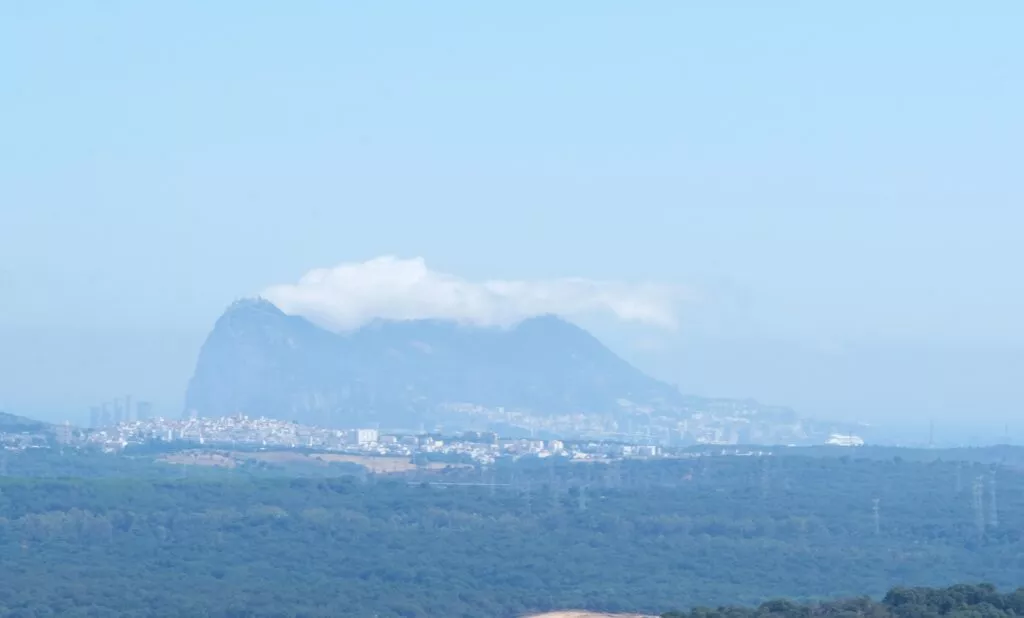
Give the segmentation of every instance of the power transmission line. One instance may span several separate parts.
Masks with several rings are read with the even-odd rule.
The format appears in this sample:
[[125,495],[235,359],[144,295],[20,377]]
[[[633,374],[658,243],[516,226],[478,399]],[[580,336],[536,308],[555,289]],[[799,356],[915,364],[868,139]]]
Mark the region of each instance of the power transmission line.
[[878,536],[880,535],[880,498],[873,498],[873,511],[874,527],[875,535]]
[[996,473],[994,469],[989,476],[989,501],[988,522],[988,526],[993,529],[998,528],[999,523],[998,518],[996,492]]
[[983,494],[984,484],[983,477],[977,476],[972,485],[972,508],[974,516],[974,520],[976,531],[979,537],[984,535],[985,529],[985,518],[983,500]]

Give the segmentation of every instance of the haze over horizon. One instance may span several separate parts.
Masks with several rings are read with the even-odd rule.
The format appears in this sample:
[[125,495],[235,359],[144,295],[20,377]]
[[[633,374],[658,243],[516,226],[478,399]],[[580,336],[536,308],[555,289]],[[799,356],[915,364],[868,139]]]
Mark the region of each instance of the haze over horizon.
[[369,318],[435,317],[498,325],[537,313],[557,312],[579,323],[643,370],[694,394],[751,398],[795,408],[804,415],[927,429],[932,418],[939,433],[1024,436],[1014,422],[1024,394],[1024,292],[1016,271],[1024,259],[1020,144],[1024,143],[1024,44],[1018,34],[1024,7],[999,1],[983,12],[951,3],[695,7],[660,1],[643,7],[613,3],[412,6],[397,15],[380,6],[182,3],[166,6],[7,5],[0,16],[0,127],[10,146],[0,156],[0,409],[80,421],[95,402],[128,393],[155,401],[158,411],[176,415],[202,339],[231,300],[263,293],[281,307],[335,328],[354,328]]

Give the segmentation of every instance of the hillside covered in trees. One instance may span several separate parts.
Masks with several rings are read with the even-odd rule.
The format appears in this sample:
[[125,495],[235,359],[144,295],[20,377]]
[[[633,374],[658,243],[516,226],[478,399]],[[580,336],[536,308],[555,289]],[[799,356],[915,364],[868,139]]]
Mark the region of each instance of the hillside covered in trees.
[[861,597],[815,603],[801,604],[783,599],[768,601],[757,607],[726,606],[715,608],[700,607],[689,611],[674,611],[662,614],[662,618],[850,618],[858,617],[875,618],[930,618],[942,616],[952,618],[998,618],[1024,615],[1024,588],[1003,594],[990,584],[966,585],[961,584],[943,588],[892,588],[880,602],[866,597]]
[[9,462],[9,469],[31,471],[33,476],[0,478],[0,616],[166,616],[333,617],[518,616],[527,612],[571,607],[656,614],[681,608],[756,605],[775,597],[809,600],[883,595],[894,586],[936,586],[983,581],[1014,590],[1024,579],[1024,476],[1012,466],[957,462],[831,457],[721,457],[591,464],[526,459],[487,470],[457,468],[424,476],[322,475],[318,477],[285,476],[282,470],[212,470],[182,479],[183,469],[118,458],[81,458],[93,478],[42,478],[48,466],[70,458],[35,455],[31,465]]

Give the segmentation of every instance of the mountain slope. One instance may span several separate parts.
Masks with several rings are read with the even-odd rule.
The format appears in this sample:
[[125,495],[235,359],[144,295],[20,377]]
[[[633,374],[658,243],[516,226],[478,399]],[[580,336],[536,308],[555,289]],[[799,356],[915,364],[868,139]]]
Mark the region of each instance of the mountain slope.
[[328,426],[346,426],[369,422],[412,424],[436,420],[444,409],[458,403],[551,415],[578,413],[617,415],[640,409],[670,413],[679,410],[684,399],[674,388],[647,376],[614,354],[586,331],[553,315],[528,319],[510,329],[472,327],[451,322],[430,320],[396,322],[376,321],[350,334],[337,334],[320,328],[303,318],[286,315],[269,302],[260,299],[237,301],[221,316],[203,346],[186,396],[187,408],[205,416],[241,413],[291,419]]
[[22,416],[17,415],[0,410],[0,433],[52,433],[55,428],[52,424]]

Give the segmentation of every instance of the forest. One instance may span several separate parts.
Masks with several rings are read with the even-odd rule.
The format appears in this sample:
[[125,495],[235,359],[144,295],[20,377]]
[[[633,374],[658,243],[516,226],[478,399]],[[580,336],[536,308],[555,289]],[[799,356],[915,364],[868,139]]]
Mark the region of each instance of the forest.
[[867,617],[872,618],[929,618],[943,616],[954,618],[997,618],[1023,615],[1024,611],[1024,588],[1002,594],[991,584],[961,584],[943,588],[893,588],[879,602],[866,597],[860,597],[803,604],[783,599],[772,600],[755,607],[727,606],[715,608],[696,608],[689,611],[673,611],[662,614],[662,618],[816,618],[820,617],[841,618]]
[[[284,617],[373,616],[380,618],[440,616],[513,617],[533,611],[569,608],[694,616],[700,607],[756,607],[729,613],[767,612],[761,604],[783,596],[822,613],[822,600],[865,596],[891,601],[889,590],[980,581],[1013,590],[1024,580],[1024,476],[1014,464],[843,457],[702,457],[603,464],[527,459],[483,469],[461,469],[401,476],[353,474],[346,468],[304,476],[277,469],[201,470],[115,456],[66,453],[7,458],[8,474],[0,483],[0,616],[167,616]],[[923,600],[912,615],[889,604],[857,615],[933,616]],[[1012,596],[972,612],[1013,611]],[[861,611],[838,608],[828,615]]]

